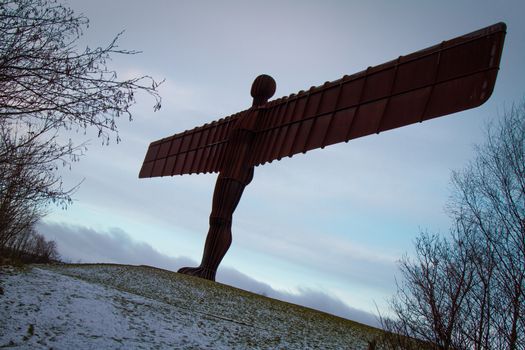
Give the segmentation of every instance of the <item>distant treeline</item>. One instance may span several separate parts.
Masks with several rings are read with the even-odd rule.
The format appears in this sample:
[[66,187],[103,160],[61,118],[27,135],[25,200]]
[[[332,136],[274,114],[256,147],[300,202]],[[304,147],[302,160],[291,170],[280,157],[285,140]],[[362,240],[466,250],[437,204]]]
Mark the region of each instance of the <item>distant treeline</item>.
[[0,265],[4,264],[33,263],[56,263],[61,261],[57,251],[56,241],[52,241],[46,240],[44,236],[31,230],[24,235],[21,235],[15,239],[0,247]]

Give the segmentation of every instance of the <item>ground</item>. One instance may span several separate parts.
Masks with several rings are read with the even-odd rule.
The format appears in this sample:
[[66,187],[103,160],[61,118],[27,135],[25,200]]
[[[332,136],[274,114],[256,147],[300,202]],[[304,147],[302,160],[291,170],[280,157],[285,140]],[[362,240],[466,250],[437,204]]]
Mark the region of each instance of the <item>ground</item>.
[[0,321],[0,348],[31,349],[249,349],[368,349],[368,342],[380,335],[380,330],[299,306],[278,301],[213,282],[150,267],[96,264],[98,265],[36,265],[23,268],[1,268],[0,273]]

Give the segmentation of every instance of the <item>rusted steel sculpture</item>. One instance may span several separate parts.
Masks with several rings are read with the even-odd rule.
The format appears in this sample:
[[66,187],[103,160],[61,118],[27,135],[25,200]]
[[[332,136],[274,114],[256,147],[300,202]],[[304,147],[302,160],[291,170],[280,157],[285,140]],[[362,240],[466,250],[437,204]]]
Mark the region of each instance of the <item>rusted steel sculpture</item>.
[[493,91],[501,57],[506,28],[503,22],[399,58],[383,64],[317,87],[268,102],[275,92],[276,82],[266,74],[256,78],[251,89],[253,103],[251,108],[219,120],[151,143],[140,172],[139,178],[198,173],[219,173],[214,192],[210,225],[200,266],[193,268],[181,268],[179,272],[214,280],[217,269],[232,241],[231,230],[232,216],[245,188],[252,180],[255,166],[314,149],[430,119],[479,106],[487,100]]

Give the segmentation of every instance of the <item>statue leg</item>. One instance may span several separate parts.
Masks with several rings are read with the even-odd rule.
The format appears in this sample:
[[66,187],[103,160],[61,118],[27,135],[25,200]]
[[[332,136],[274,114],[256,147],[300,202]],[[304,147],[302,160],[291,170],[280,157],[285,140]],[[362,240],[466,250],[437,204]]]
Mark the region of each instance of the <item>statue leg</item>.
[[181,269],[177,272],[208,279],[214,281],[217,268],[231,245],[232,240],[231,227],[233,214],[239,202],[245,187],[251,180],[253,176],[253,169],[248,173],[245,182],[219,176],[216,183],[213,197],[212,212],[210,216],[210,226],[206,240],[202,260],[200,266],[194,268],[186,267]]

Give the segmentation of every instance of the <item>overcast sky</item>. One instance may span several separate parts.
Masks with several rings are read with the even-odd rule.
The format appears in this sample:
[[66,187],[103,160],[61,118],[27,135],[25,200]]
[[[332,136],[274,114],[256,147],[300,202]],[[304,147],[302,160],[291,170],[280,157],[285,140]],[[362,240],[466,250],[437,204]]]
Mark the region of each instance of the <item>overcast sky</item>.
[[450,223],[444,209],[450,194],[450,171],[462,168],[474,154],[474,144],[483,142],[484,124],[496,118],[512,103],[524,97],[525,30],[523,1],[236,1],[68,1],[71,7],[91,20],[82,42],[92,46],[104,45],[124,29],[120,47],[143,51],[139,56],[115,57],[112,63],[123,78],[146,73],[166,82],[159,89],[164,101],[161,111],[153,113],[153,101],[144,96],[134,108],[134,122],[120,121],[121,143],[103,147],[93,132],[76,140],[90,139],[89,150],[84,158],[63,173],[66,184],[73,185],[84,179],[69,210],[54,209],[40,227],[47,236],[56,239],[62,255],[71,260],[149,264],[175,270],[185,264],[200,261],[206,233],[216,175],[193,175],[138,180],[138,172],[150,142],[246,109],[252,104],[249,92],[253,78],[262,73],[270,74],[277,82],[276,98],[321,84],[504,20],[509,26],[496,87],[490,100],[479,108],[317,150],[256,168],[254,180],[246,189],[233,220],[233,243],[219,270],[218,281],[333,312],[344,309],[338,314],[372,323],[366,314],[386,310],[387,300],[395,290],[396,261],[412,249],[412,241],[421,229],[446,234]]

